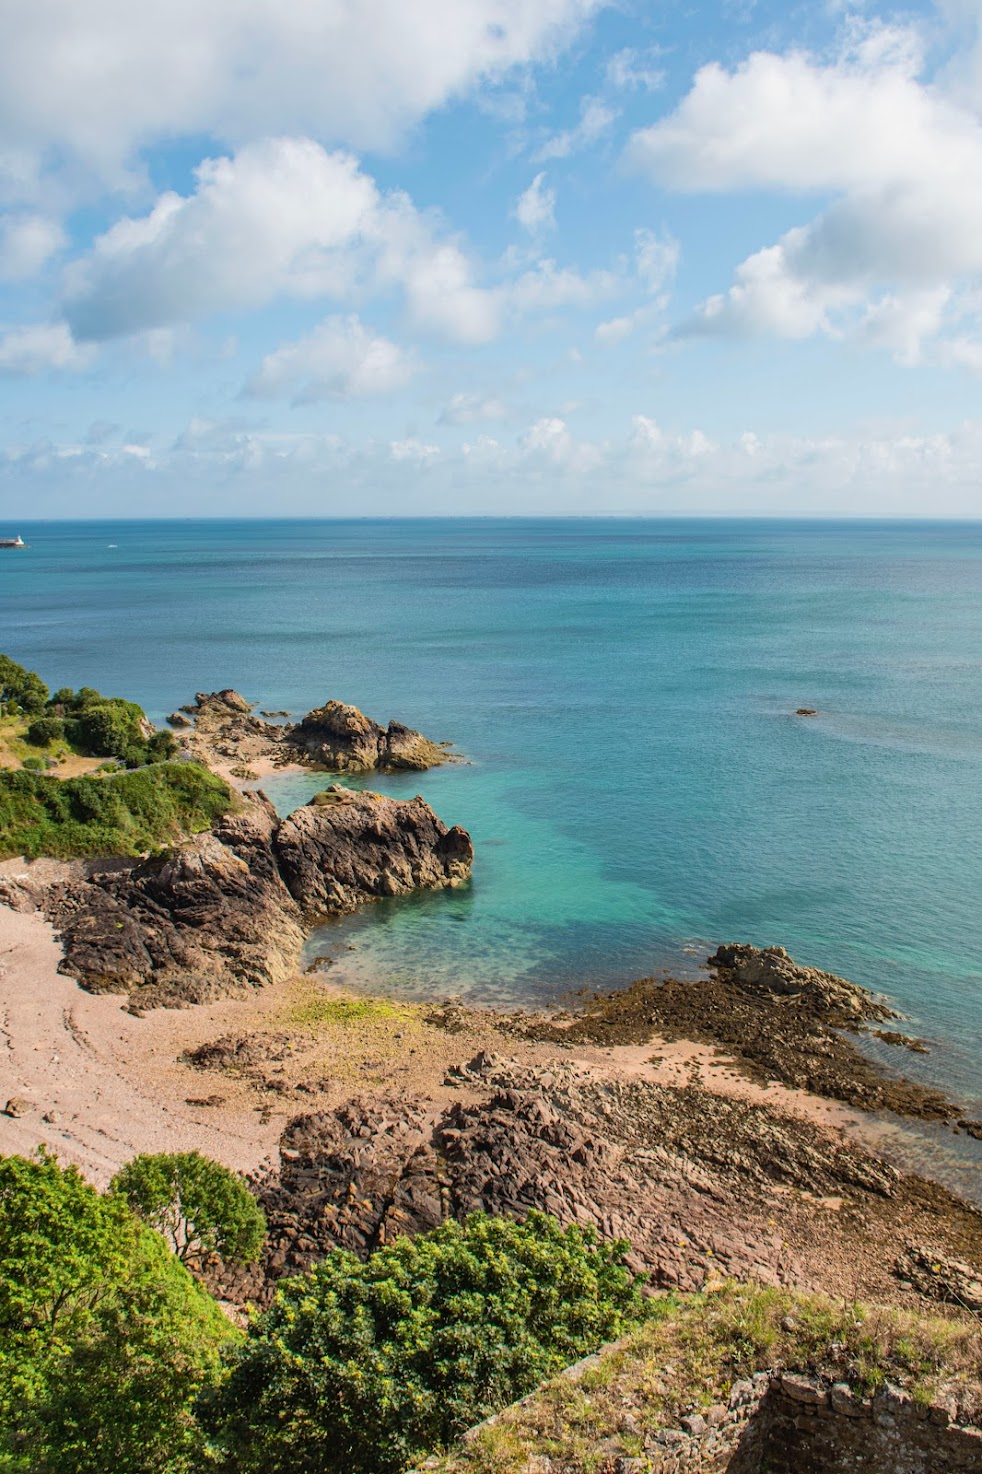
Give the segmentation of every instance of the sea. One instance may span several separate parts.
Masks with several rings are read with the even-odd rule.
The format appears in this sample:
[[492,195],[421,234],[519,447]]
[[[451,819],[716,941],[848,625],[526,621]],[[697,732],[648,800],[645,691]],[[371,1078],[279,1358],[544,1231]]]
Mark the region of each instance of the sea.
[[[133,521],[17,524],[30,549],[0,553],[0,649],[40,672],[51,687],[89,685],[137,700],[158,723],[197,692],[232,686],[263,709],[301,713],[334,697],[453,742],[462,761],[424,774],[371,777],[370,785],[398,797],[421,793],[447,823],[467,826],[477,847],[473,881],[465,890],[384,901],[313,935],[309,954],[332,959],[332,981],[414,999],[462,998],[498,1006],[549,1002],[665,971],[694,977],[719,942],[781,943],[795,957],[887,994],[931,1052],[902,1058],[903,1070],[955,1092],[982,1113],[982,523],[564,519]],[[282,813],[307,800],[325,777],[275,777],[263,785]]]

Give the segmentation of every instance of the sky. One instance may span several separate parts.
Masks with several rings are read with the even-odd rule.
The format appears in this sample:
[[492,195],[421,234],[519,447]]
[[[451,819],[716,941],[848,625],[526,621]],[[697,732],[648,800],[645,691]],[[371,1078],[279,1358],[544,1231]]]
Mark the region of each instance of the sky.
[[0,534],[19,517],[709,514],[982,517],[982,0],[906,6],[758,0],[222,0],[0,0]]

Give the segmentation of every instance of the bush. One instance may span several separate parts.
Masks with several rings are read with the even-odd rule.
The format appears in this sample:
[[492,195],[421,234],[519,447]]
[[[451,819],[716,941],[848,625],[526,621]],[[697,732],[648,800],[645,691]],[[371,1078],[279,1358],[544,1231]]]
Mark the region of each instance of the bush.
[[83,776],[64,780],[26,771],[0,771],[0,858],[23,855],[31,859],[43,854],[63,858],[92,855],[141,854],[210,827],[232,806],[232,794],[224,781],[197,763],[161,763],[138,772]]
[[364,1263],[346,1251],[335,1251],[309,1273],[285,1281],[269,1311],[251,1325],[246,1342],[232,1357],[229,1377],[200,1413],[230,1471],[259,1474],[393,1474],[450,1440],[476,1421],[530,1391],[542,1380],[619,1333],[641,1315],[642,1303],[634,1279],[622,1262],[627,1243],[596,1244],[591,1234],[533,1211],[524,1224],[478,1215],[375,1251]]
[[60,718],[53,716],[36,717],[29,725],[26,732],[26,740],[33,745],[44,746],[54,742],[63,740],[65,735],[65,724]]
[[139,706],[121,699],[100,698],[96,701],[88,701],[77,714],[67,720],[66,731],[74,747],[95,756],[114,756],[125,758],[130,750],[135,749],[140,760],[145,760],[146,739],[140,726],[145,717]]
[[212,1254],[229,1263],[255,1263],[266,1233],[266,1220],[241,1175],[193,1151],[175,1154],[142,1154],[133,1159],[114,1177],[109,1190],[122,1195],[137,1214],[166,1238],[180,1261],[198,1266]]
[[11,707],[31,715],[42,712],[48,699],[48,688],[37,674],[18,664],[5,655],[0,655],[0,709]]
[[220,1346],[235,1334],[213,1301],[169,1251],[161,1238],[141,1223],[122,1198],[101,1195],[72,1167],[63,1170],[54,1158],[40,1152],[36,1158],[0,1157],[0,1469],[7,1474],[179,1474],[199,1470],[204,1462],[201,1433],[190,1412],[195,1396],[217,1371]]

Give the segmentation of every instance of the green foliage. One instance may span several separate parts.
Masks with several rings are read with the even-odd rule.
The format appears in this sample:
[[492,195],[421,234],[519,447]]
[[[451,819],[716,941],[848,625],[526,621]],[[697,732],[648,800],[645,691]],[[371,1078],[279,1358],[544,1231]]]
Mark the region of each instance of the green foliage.
[[65,734],[65,722],[57,716],[42,716],[33,719],[27,729],[26,734],[27,741],[36,746],[45,746],[53,742],[64,740]]
[[121,1197],[99,1195],[72,1166],[63,1170],[54,1158],[39,1151],[37,1158],[0,1157],[0,1471],[7,1474],[181,1474],[202,1468],[202,1437],[190,1411],[195,1396],[216,1373],[220,1346],[234,1334],[213,1301],[166,1248],[162,1239],[141,1223]]
[[48,688],[37,674],[18,664],[5,655],[0,655],[0,710],[22,711],[32,715],[42,711],[48,699]]
[[138,756],[143,754],[147,745],[142,726],[146,719],[139,705],[117,698],[101,698],[97,700],[86,700],[84,705],[73,704],[74,714],[66,718],[65,731],[71,744],[79,751],[94,756],[114,756],[124,759],[132,748]]
[[365,1262],[338,1250],[308,1274],[285,1281],[269,1311],[251,1325],[246,1343],[233,1355],[228,1379],[201,1412],[226,1461],[223,1467],[238,1474],[351,1474],[394,1474],[494,1410],[527,1393],[544,1378],[611,1338],[643,1313],[639,1292],[623,1261],[626,1243],[597,1244],[590,1234],[533,1211],[524,1224],[478,1215],[378,1250]]
[[179,840],[183,835],[207,829],[232,806],[232,796],[225,782],[201,765],[190,763],[162,763],[130,773],[85,776],[63,780],[27,771],[0,771],[0,857],[49,855],[64,858],[89,855],[138,854]]
[[174,1154],[141,1154],[128,1163],[113,1179],[109,1190],[123,1196],[133,1210],[146,1222],[165,1236],[181,1262],[199,1265],[213,1254],[227,1263],[252,1263],[257,1259],[266,1233],[266,1220],[241,1175],[194,1151]]

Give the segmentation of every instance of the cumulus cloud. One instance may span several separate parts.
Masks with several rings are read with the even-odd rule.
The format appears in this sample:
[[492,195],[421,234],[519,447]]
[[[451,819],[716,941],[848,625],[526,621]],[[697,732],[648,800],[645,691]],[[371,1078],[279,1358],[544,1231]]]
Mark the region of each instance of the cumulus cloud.
[[555,56],[604,0],[428,0],[423,6],[390,0],[184,0],[33,0],[7,9],[0,60],[0,165],[8,192],[27,191],[47,156],[83,167],[109,183],[122,182],[128,160],[148,143],[183,135],[210,135],[237,144],[273,132],[309,133],[328,142],[374,148],[388,147],[425,114],[484,81],[498,81],[514,67]]
[[355,397],[387,393],[405,385],[414,371],[412,359],[395,343],[368,330],[356,316],[341,317],[333,316],[326,319],[310,334],[296,342],[284,345],[264,358],[259,370],[247,386],[247,392],[256,396],[291,395],[298,404],[331,397]]
[[32,214],[14,214],[0,219],[0,280],[11,281],[27,280],[35,276],[66,243],[65,233],[56,221]]
[[530,185],[519,197],[515,205],[514,214],[519,223],[529,234],[536,236],[555,227],[556,190],[545,186],[545,172],[539,172]]
[[207,314],[256,307],[279,296],[347,300],[395,285],[402,288],[411,318],[418,325],[462,341],[486,341],[496,330],[495,300],[472,283],[470,263],[454,240],[440,239],[403,193],[383,194],[350,154],[327,151],[307,138],[276,138],[247,145],[234,156],[207,160],[196,169],[197,188],[192,195],[163,194],[147,216],[119,220],[68,273],[64,307],[68,322],[78,340],[99,340],[192,321]]
[[93,348],[76,344],[65,323],[34,325],[12,328],[0,334],[0,375],[21,377],[33,376],[47,370],[74,371],[88,366],[93,356]]
[[618,116],[617,112],[598,97],[585,97],[582,102],[579,122],[573,128],[559,132],[546,141],[534,154],[535,159],[540,162],[565,158],[596,143],[610,131]]
[[717,192],[763,188],[790,194],[833,193],[833,201],[808,224],[796,227],[737,266],[730,289],[705,301],[682,332],[770,333],[792,338],[825,332],[891,348],[903,362],[916,363],[930,351],[928,344],[959,316],[959,288],[982,279],[982,128],[976,116],[924,82],[916,31],[873,26],[831,63],[800,53],[756,53],[732,73],[715,64],[701,69],[688,95],[671,115],[634,136],[629,151],[634,164],[659,183],[676,190]]

